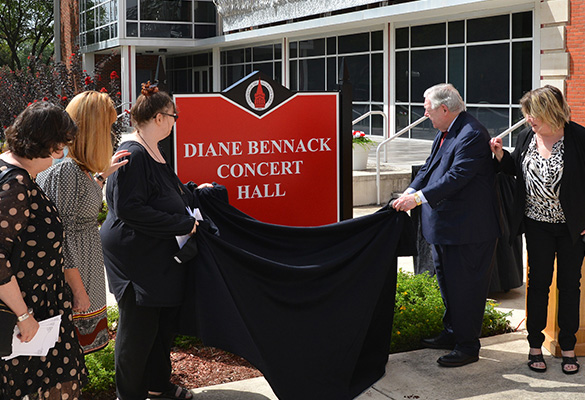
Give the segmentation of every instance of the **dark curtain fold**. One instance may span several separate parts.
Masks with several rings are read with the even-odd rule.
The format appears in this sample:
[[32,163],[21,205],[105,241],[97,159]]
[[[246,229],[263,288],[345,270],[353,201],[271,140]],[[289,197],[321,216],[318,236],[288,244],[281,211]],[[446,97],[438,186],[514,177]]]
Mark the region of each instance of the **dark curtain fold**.
[[[384,208],[371,215],[322,227],[289,227],[262,223],[242,213],[228,204],[225,188],[197,190],[200,207],[219,229],[219,236],[201,229],[195,236],[199,253],[191,263],[189,282],[190,288],[183,311],[181,333],[198,336],[208,345],[215,346],[245,357],[262,372],[278,397],[283,400],[314,399],[344,400],[354,398],[384,375],[390,343],[396,286],[396,260],[398,255],[412,255],[414,251],[414,236],[409,216]],[[283,212],[302,212],[302,210],[283,210]]]

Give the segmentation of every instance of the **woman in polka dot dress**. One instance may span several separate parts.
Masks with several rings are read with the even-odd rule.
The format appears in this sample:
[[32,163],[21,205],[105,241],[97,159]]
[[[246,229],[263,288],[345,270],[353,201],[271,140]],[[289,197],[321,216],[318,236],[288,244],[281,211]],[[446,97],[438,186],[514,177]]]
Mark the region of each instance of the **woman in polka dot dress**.
[[[13,125],[6,130],[6,142],[8,151],[0,155],[0,172],[8,168],[14,168],[4,178],[0,190],[0,298],[19,318],[20,341],[29,342],[38,330],[38,321],[61,315],[60,335],[56,344],[45,357],[20,356],[9,360],[0,360],[0,399],[23,399],[26,395],[30,399],[79,399],[81,388],[86,380],[86,371],[82,351],[77,338],[72,320],[71,300],[64,289],[63,257],[62,253],[63,231],[61,220],[55,206],[34,181],[37,174],[51,165],[51,156],[61,156],[63,147],[75,136],[76,125],[63,110],[47,102],[39,102],[27,107],[16,119]],[[12,266],[10,262],[14,243],[19,240],[23,243],[18,266]]]

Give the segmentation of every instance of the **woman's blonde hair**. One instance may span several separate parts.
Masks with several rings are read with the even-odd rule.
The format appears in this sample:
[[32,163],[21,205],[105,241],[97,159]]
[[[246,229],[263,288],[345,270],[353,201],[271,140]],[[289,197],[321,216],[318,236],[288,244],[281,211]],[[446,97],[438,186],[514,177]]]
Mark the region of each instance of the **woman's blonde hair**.
[[87,91],[76,95],[66,107],[66,111],[76,123],[78,127],[78,133],[69,148],[69,156],[79,165],[82,170],[92,173],[104,171],[109,167],[113,151],[111,128],[117,117],[114,105],[108,94],[94,91]]
[[524,117],[529,116],[539,119],[550,126],[554,129],[562,129],[564,125],[570,121],[571,111],[561,91],[557,88],[550,85],[545,86],[528,92],[521,98],[520,103]]

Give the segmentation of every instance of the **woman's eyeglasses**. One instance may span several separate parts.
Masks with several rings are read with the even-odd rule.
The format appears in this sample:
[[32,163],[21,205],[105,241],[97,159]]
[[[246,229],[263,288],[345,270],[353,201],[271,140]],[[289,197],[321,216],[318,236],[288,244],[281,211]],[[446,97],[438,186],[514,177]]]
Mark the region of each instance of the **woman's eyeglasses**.
[[173,117],[175,121],[177,121],[179,117],[177,114],[171,114],[160,112],[160,114],[168,116]]

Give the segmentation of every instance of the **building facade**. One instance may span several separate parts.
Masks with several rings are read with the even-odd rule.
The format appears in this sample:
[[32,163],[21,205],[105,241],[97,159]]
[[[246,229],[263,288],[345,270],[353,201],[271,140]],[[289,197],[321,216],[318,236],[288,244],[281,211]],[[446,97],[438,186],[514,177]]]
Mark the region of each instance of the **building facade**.
[[[357,0],[85,0],[55,0],[61,57],[66,57],[75,40],[83,54],[85,67],[90,72],[100,59],[115,52],[122,82],[123,101],[131,105],[137,96],[140,82],[164,77],[171,93],[196,93],[221,91],[254,70],[261,70],[294,91],[337,90],[342,64],[347,66],[353,89],[353,118],[370,111],[384,111],[390,123],[385,128],[382,116],[372,115],[355,126],[373,135],[390,135],[423,115],[423,90],[435,83],[451,82],[459,89],[471,113],[477,116],[494,137],[522,118],[518,102],[524,92],[545,84],[553,84],[566,92],[576,122],[585,122],[585,52],[583,48],[585,0],[407,0],[385,1]],[[428,120],[406,134],[414,139],[432,139],[434,132]],[[515,144],[515,134],[506,138],[508,147]]]

